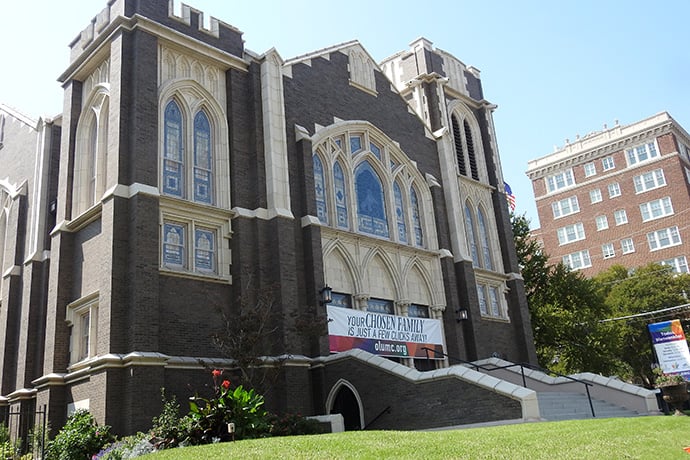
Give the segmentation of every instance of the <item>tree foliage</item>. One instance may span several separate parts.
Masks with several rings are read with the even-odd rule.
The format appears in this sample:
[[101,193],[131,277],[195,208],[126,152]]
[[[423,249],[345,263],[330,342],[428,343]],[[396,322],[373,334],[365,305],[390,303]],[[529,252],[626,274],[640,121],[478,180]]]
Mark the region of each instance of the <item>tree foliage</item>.
[[518,260],[525,286],[538,358],[540,365],[561,373],[572,373],[586,371],[604,373],[610,373],[618,369],[613,349],[615,343],[610,334],[611,326],[598,321],[607,316],[606,306],[594,283],[578,272],[574,272],[562,264],[552,265],[548,264],[548,255],[544,253],[539,242],[532,238],[527,217],[512,215],[512,224]]

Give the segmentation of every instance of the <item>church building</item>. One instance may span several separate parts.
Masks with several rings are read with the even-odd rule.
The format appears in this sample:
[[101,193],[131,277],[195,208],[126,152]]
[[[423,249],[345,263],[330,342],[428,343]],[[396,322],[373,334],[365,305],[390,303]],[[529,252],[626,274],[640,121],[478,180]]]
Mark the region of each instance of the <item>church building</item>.
[[[253,368],[272,369],[271,381],[258,384],[272,412],[314,415],[343,414],[345,429],[412,429],[521,418],[521,404],[502,390],[450,372],[457,363],[494,357],[537,364],[529,315],[515,251],[492,115],[496,107],[485,98],[479,71],[422,38],[378,64],[357,40],[286,60],[276,48],[258,54],[245,48],[241,30],[213,17],[205,24],[202,12],[185,5],[177,13],[171,0],[110,0],[70,45],[71,58],[59,80],[64,89],[64,112],[53,118],[35,120],[0,104],[0,410],[27,413],[46,407],[51,427],[58,429],[72,410],[84,408],[120,435],[148,429],[161,408],[161,387],[182,401],[211,381],[209,370],[219,368],[234,376],[241,360],[254,353]],[[256,342],[241,342],[248,323],[262,325]]]

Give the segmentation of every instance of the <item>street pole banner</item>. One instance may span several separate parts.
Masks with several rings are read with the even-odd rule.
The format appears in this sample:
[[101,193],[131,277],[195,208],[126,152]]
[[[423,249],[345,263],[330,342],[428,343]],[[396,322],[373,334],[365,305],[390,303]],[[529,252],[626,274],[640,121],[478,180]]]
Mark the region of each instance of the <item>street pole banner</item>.
[[[328,305],[327,309],[330,350],[333,353],[358,348],[380,356],[393,357],[427,358],[427,352],[424,348],[429,348],[440,353],[444,353],[441,321],[434,319],[400,316],[356,310]],[[428,351],[429,359],[444,359],[443,355]]]
[[661,370],[666,374],[682,374],[686,379],[690,379],[690,353],[685,335],[680,320],[672,320],[658,323],[649,324],[648,327]]

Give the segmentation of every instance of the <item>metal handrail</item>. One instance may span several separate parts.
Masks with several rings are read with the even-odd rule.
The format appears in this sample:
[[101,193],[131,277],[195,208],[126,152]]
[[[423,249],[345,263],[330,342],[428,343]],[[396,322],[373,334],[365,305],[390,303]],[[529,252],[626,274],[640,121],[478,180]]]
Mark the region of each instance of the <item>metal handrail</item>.
[[436,355],[441,355],[445,357],[473,367],[477,370],[480,369],[487,372],[504,369],[512,367],[520,366],[523,385],[523,387],[527,388],[525,373],[524,371],[525,367],[542,372],[546,374],[551,374],[585,385],[585,389],[592,415],[593,418],[596,418],[595,411],[592,401],[589,389],[593,384],[567,375],[561,374],[552,370],[528,363],[521,362],[503,366],[485,367],[469,361],[458,358],[428,347],[422,347],[426,354],[427,359],[429,359],[429,351],[433,352]]

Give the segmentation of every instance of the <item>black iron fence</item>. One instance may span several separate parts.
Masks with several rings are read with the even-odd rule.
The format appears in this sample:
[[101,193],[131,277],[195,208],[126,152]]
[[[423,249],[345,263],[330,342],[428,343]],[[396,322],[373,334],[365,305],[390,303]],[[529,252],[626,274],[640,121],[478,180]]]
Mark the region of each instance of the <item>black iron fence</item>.
[[0,427],[0,459],[16,459],[23,458],[30,453],[35,460],[44,460],[46,445],[48,439],[47,426],[47,409],[45,405],[37,409],[32,405],[28,405],[22,408],[7,411]]

